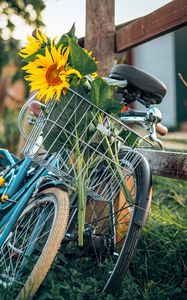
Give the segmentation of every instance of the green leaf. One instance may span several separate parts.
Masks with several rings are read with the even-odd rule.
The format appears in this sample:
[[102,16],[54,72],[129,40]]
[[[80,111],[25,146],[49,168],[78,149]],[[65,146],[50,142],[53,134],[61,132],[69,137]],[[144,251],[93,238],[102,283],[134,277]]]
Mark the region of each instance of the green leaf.
[[114,297],[110,294],[108,294],[106,300],[114,300]]
[[36,55],[41,54],[39,55],[44,55],[45,53],[45,48],[40,48],[40,49],[26,58],[25,58],[21,61],[24,63],[28,63],[30,61],[34,61],[36,56]]
[[92,80],[91,87],[90,96],[93,103],[99,107],[99,108],[104,109],[109,105],[112,100],[112,93],[110,88],[106,81],[101,78],[102,77],[97,77],[93,82]]
[[125,104],[121,103],[118,102],[114,99],[113,98],[110,102],[106,103],[105,110],[107,113],[116,115],[117,116],[121,116],[121,111],[124,105]]
[[69,38],[73,39],[76,43],[78,43],[78,39],[75,35],[75,23],[74,23],[69,31],[70,32],[66,32],[68,33],[62,35],[58,43],[57,44],[57,48],[61,45],[65,46],[64,47],[69,45],[69,40],[68,40]]
[[[44,128],[43,131],[45,137],[44,144],[45,148],[50,150],[51,153],[59,151],[63,146],[66,142],[66,148],[72,149],[75,144],[75,140],[76,130],[80,136],[85,130],[85,129],[89,123],[89,118],[90,118],[89,114],[85,114],[83,118],[83,112],[89,107],[89,103],[85,101],[81,102],[81,97],[77,95],[72,96],[72,92],[68,91],[66,95],[62,95],[61,100],[56,102],[55,106],[50,115],[48,115],[49,119]],[[80,86],[74,89],[83,96],[83,91]],[[71,137],[69,133],[74,133]],[[64,116],[59,118],[60,114]],[[58,140],[54,139],[58,136]],[[55,142],[53,146],[51,145]]]
[[64,47],[68,46],[68,35],[67,34],[63,34],[60,39],[58,43],[57,42],[57,47],[58,49],[60,45],[64,45],[62,46]]
[[67,34],[70,38],[75,38],[75,23],[74,23],[71,28]]
[[106,111],[107,113],[116,115],[117,116],[121,115],[121,109],[123,108],[124,104],[118,99],[113,94],[112,90],[112,86],[108,84],[106,80],[102,77],[97,77],[91,84],[91,88],[90,97],[93,103],[97,105],[100,108]]
[[70,50],[71,63],[72,67],[77,70],[83,75],[86,75],[97,71],[97,64],[76,42],[71,38],[68,39],[71,52]]
[[136,134],[137,133],[132,131],[130,135],[129,134],[129,130],[128,130],[124,128],[123,129],[119,134],[119,137],[123,139],[125,145],[135,148],[139,147],[140,148],[144,147],[145,145],[144,140],[143,140]]
[[109,85],[115,87],[119,87],[124,88],[127,84],[127,80],[118,80],[111,78],[106,77],[102,77],[108,84]]

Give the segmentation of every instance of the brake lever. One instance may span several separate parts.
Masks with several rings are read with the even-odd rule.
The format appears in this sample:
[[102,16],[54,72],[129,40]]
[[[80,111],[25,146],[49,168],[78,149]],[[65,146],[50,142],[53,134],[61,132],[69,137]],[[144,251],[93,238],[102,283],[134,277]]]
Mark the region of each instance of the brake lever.
[[162,151],[163,150],[164,150],[163,144],[161,140],[157,138],[156,125],[154,122],[149,128],[149,133],[150,131],[149,135],[146,136],[149,137],[150,140],[157,143]]

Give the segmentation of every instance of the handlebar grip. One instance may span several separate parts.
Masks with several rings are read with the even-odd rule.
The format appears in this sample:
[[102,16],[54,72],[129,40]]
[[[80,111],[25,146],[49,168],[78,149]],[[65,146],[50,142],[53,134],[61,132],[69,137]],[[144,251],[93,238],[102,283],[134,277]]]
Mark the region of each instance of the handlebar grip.
[[166,135],[168,132],[168,128],[167,127],[162,125],[161,123],[157,123],[156,126],[156,132],[162,136]]
[[33,113],[36,117],[38,117],[41,111],[41,104],[39,102],[35,101],[34,101],[30,103],[28,107],[29,107],[29,108]]

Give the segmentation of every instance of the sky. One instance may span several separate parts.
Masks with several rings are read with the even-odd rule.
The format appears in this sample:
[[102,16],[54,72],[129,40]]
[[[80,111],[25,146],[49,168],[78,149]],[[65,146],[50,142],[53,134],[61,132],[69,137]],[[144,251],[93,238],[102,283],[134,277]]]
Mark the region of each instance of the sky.
[[[46,4],[46,8],[43,12],[43,20],[46,25],[46,32],[49,37],[60,36],[69,30],[74,22],[76,27],[76,33],[77,37],[81,37],[85,35],[85,14],[86,0],[45,0]],[[171,1],[172,0],[115,0],[115,21],[116,25],[123,23],[136,18],[147,14],[155,10]],[[14,37],[23,41],[26,41],[26,36],[32,32],[32,29],[24,25],[18,21],[17,30]],[[101,6],[102,4],[102,0],[100,0]]]

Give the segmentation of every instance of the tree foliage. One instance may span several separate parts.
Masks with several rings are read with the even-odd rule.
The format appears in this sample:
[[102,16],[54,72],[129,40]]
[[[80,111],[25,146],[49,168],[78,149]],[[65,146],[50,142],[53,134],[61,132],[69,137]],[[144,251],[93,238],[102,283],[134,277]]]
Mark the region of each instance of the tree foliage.
[[27,24],[35,27],[39,27],[44,25],[42,21],[41,13],[45,6],[44,0],[6,0],[1,0],[0,3],[0,47],[1,51],[0,60],[0,73],[3,66],[9,63],[10,61],[15,60],[16,55],[20,46],[19,41],[14,38],[14,33],[16,26],[16,18],[21,18]]

